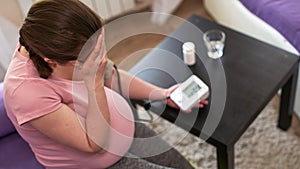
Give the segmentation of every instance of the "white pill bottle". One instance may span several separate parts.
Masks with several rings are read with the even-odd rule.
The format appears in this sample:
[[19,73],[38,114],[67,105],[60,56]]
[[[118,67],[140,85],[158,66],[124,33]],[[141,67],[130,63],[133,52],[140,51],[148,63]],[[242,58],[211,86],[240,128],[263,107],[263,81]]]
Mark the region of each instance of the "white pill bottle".
[[195,64],[196,63],[195,48],[195,44],[192,42],[185,42],[182,46],[183,55],[183,59],[184,63],[188,65],[189,66],[191,66]]

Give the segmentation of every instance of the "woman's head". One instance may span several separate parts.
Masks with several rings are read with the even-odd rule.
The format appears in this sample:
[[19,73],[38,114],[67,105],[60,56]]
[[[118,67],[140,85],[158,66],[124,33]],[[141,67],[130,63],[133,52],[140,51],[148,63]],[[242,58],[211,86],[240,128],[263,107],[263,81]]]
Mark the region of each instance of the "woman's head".
[[60,64],[64,64],[72,60],[76,60],[85,42],[95,33],[102,28],[101,18],[85,5],[78,0],[40,0],[31,7],[19,32],[20,36],[20,44],[25,47],[29,54],[41,77],[46,78],[52,73],[52,69],[44,59],[47,58]]

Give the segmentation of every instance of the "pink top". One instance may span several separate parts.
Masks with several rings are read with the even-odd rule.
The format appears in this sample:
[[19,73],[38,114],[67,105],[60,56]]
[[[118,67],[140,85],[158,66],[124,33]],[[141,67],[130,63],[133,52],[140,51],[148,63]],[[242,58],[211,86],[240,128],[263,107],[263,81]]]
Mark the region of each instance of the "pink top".
[[4,86],[4,96],[6,109],[9,117],[19,133],[29,144],[36,156],[39,162],[47,168],[106,168],[117,162],[128,150],[132,143],[134,131],[134,120],[132,112],[126,101],[120,96],[112,90],[105,88],[111,117],[111,125],[112,127],[109,140],[110,140],[109,147],[106,153],[100,154],[85,153],[68,147],[58,143],[50,139],[31,126],[28,122],[29,121],[55,111],[64,104],[68,106],[81,116],[85,117],[87,105],[87,94],[84,82],[77,81],[77,82],[52,77],[45,79],[40,78],[31,60],[23,56],[16,50],[5,79]]

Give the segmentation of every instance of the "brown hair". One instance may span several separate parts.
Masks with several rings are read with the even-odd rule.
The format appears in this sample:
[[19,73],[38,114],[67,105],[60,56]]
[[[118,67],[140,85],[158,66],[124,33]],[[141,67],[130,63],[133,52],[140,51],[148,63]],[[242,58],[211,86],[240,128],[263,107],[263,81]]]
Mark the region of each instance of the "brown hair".
[[19,40],[20,44],[25,47],[39,73],[42,78],[48,78],[52,72],[52,68],[42,59],[46,57],[62,64],[64,64],[71,60],[76,60],[79,54],[81,49],[87,40],[95,33],[102,28],[103,25],[99,16],[96,14],[88,7],[78,0],[41,0],[32,5],[19,32],[20,37]]

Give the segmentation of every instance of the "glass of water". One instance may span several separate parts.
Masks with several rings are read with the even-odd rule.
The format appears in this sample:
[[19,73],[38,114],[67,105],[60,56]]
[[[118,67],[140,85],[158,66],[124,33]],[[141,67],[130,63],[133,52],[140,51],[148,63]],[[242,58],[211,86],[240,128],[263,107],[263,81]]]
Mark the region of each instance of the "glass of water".
[[223,56],[223,52],[225,41],[225,37],[226,37],[224,32],[220,30],[210,30],[206,32],[203,35],[204,42],[207,48],[207,52],[209,57],[215,59],[217,59]]

